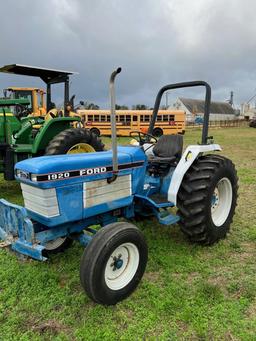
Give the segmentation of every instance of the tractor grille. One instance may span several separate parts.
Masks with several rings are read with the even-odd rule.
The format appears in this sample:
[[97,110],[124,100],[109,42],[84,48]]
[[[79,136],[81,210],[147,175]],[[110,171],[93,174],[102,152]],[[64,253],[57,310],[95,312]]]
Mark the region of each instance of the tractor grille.
[[102,180],[98,180],[90,182],[85,182],[84,185],[83,197],[84,201],[84,207],[87,208],[97,205],[111,202],[120,199],[125,198],[131,196],[132,192],[131,183],[131,174],[128,175],[120,176],[111,184],[107,183],[107,179]]
[[55,217],[60,215],[56,192],[55,188],[47,189],[42,189],[36,188],[32,186],[21,183],[21,187],[24,200],[25,208],[33,212],[48,218]]

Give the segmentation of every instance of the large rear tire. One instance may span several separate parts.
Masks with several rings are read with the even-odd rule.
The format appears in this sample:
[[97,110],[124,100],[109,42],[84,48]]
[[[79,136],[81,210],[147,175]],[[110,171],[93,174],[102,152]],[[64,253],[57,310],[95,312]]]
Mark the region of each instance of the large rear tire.
[[233,219],[237,202],[238,182],[237,174],[233,163],[228,159],[222,156],[216,155],[206,155],[198,158],[193,164],[185,176],[178,194],[178,214],[181,218],[180,223],[181,229],[188,237],[193,242],[209,245],[214,243],[221,239],[226,237]]
[[81,283],[85,291],[91,299],[97,303],[108,305],[113,305],[129,296],[135,289],[139,283],[144,273],[146,267],[148,254],[146,242],[140,230],[132,224],[124,222],[117,222],[106,226],[99,231],[86,248],[81,260],[80,273]]
[[63,131],[54,137],[50,142],[46,149],[45,155],[71,154],[76,153],[96,152],[104,150],[104,146],[100,139],[93,133],[87,129],[79,128],[72,128]]

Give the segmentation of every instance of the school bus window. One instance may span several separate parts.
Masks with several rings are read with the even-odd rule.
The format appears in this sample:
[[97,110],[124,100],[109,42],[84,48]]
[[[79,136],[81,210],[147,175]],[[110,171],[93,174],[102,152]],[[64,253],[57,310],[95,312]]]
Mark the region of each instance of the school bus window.
[[133,121],[138,121],[138,116],[136,115],[133,116]]
[[94,120],[95,122],[99,122],[99,115],[94,115]]
[[163,121],[166,122],[168,121],[168,115],[163,115]]
[[169,121],[174,121],[175,119],[174,115],[169,115]]
[[162,120],[162,115],[157,115],[157,119],[155,119],[159,122],[163,121]]
[[119,118],[119,122],[125,122],[125,116],[124,115],[120,115]]
[[106,122],[106,116],[105,115],[101,115],[100,118],[101,123],[102,122]]
[[126,118],[126,122],[131,122],[131,115],[127,115]]
[[93,115],[88,115],[88,121],[93,121]]
[[110,115],[107,115],[107,122],[110,122]]

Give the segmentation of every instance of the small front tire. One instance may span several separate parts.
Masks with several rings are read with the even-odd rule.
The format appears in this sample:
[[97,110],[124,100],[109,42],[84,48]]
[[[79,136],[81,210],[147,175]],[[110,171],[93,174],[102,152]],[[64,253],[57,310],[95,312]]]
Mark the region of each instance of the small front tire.
[[44,244],[45,249],[44,250],[44,254],[48,256],[48,255],[55,254],[62,252],[72,246],[73,240],[68,237],[60,237],[56,239],[48,242]]
[[97,303],[108,305],[113,305],[129,296],[135,290],[143,275],[146,267],[148,252],[146,242],[140,230],[132,224],[124,222],[117,222],[106,226],[99,231],[86,248],[81,260],[80,273],[81,283],[85,291],[91,299]]

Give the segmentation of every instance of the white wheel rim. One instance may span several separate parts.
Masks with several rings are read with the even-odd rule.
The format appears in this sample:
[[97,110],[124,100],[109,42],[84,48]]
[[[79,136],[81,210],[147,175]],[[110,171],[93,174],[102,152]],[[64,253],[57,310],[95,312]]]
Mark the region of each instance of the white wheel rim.
[[217,184],[215,188],[212,196],[211,211],[212,220],[215,225],[219,227],[223,225],[227,219],[229,215],[232,203],[233,192],[232,189],[232,185],[229,179],[225,177],[220,180]]
[[46,250],[51,251],[52,251],[58,248],[59,247],[66,241],[67,237],[60,237],[56,239],[48,242],[44,245]]
[[106,285],[112,290],[119,290],[123,288],[129,284],[133,278],[138,268],[139,264],[139,257],[140,259],[139,252],[137,246],[132,243],[124,243],[116,248],[108,260],[105,268],[105,272],[104,276]]

